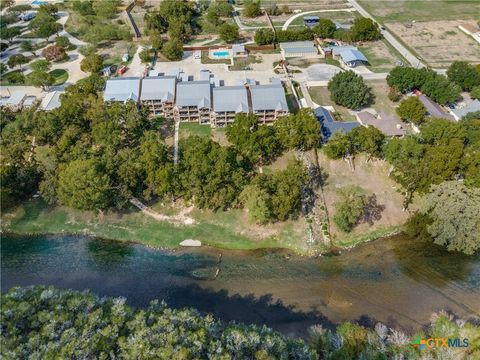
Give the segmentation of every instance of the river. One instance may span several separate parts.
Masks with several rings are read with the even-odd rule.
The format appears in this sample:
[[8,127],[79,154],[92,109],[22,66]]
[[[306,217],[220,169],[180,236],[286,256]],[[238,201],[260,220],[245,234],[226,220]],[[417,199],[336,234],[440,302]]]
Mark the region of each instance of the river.
[[[367,326],[379,321],[411,331],[427,323],[433,310],[447,309],[465,318],[480,315],[480,256],[467,256],[446,252],[442,248],[400,236],[374,241],[337,256],[325,256],[316,259],[293,256],[284,251],[276,250],[247,252],[210,249],[188,249],[173,251],[162,251],[150,249],[138,244],[123,243],[78,236],[33,236],[29,237],[4,235],[1,241],[1,290],[5,291],[16,285],[47,284],[62,288],[89,289],[100,295],[123,296],[134,306],[146,306],[151,299],[163,299],[172,307],[192,306],[203,312],[213,313],[217,318],[248,323],[266,324],[288,335],[304,336],[308,326],[318,323],[330,328],[342,321],[353,320]],[[198,274],[209,274],[209,279],[198,280]],[[213,278],[218,268],[218,277]]]

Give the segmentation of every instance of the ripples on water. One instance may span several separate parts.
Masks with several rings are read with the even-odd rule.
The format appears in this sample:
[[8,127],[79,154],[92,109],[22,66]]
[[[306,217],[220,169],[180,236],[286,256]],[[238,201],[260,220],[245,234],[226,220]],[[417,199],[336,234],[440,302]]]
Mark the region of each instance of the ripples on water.
[[[3,236],[1,250],[2,292],[15,285],[49,284],[64,288],[91,289],[100,295],[123,296],[134,306],[144,306],[154,298],[165,299],[171,307],[192,306],[226,320],[265,323],[289,334],[302,335],[307,326],[320,322],[329,327],[340,321],[359,320],[367,325],[377,320],[405,327],[416,327],[427,322],[431,312],[445,308],[467,317],[480,313],[480,257],[449,253],[434,245],[428,245],[400,236],[376,241],[340,255],[315,259],[292,256],[283,251],[228,252],[210,249],[197,249],[173,251],[157,251],[139,245],[72,236],[39,236],[31,237]],[[198,280],[193,274],[215,274],[218,268],[218,277],[214,280]]]

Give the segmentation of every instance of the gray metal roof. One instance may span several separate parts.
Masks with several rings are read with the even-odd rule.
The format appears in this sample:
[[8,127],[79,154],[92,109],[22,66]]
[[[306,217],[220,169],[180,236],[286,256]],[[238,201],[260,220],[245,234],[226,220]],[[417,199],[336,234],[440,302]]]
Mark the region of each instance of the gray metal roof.
[[355,46],[351,46],[345,45],[347,46],[332,46],[331,48],[333,56],[334,55],[341,55],[339,54],[346,50],[358,50]]
[[240,44],[234,44],[233,46],[232,44],[232,49],[233,53],[241,53],[245,52],[245,46]]
[[43,110],[48,111],[50,111],[61,106],[60,97],[60,95],[64,92],[56,91],[52,91],[54,92],[49,92],[42,101],[40,106]]
[[288,111],[288,107],[284,90],[283,86],[280,84],[269,84],[267,85],[251,85],[250,88],[251,92],[252,104],[253,111],[262,110],[267,110]]
[[176,76],[155,76],[153,77],[147,77],[142,80],[141,94],[140,96],[141,100],[160,100],[163,102],[167,101],[172,102],[174,101],[175,93]]
[[465,106],[461,108],[453,109],[452,112],[460,119],[469,113],[476,112],[480,111],[480,100],[476,99],[477,100],[472,101]]
[[435,102],[425,95],[424,96],[423,94],[418,96],[418,98],[422,103],[426,109],[428,114],[428,115],[449,120],[454,120],[453,116],[449,114],[446,114],[440,106],[440,105]]
[[290,47],[292,48],[287,48],[283,49],[285,55],[294,54],[318,54],[318,50],[314,47]]
[[106,84],[106,88],[104,94],[104,101],[119,101],[124,102],[130,100],[139,101],[140,82],[140,78],[134,77],[126,77],[124,78],[116,78],[107,80]]
[[314,47],[314,42],[312,41],[295,41],[291,42],[284,42],[280,43],[281,50],[282,49],[292,48],[309,47]]
[[180,107],[189,106],[196,106],[202,108],[211,108],[211,85],[209,81],[190,81],[188,82],[181,82],[177,84],[177,88],[176,105]]
[[368,62],[368,60],[359,50],[355,49],[348,49],[341,52],[340,53],[342,60],[346,63],[355,61],[359,61]]
[[24,91],[17,91],[13,93],[12,92],[11,96],[4,101],[4,105],[12,106],[16,106],[21,105],[23,101],[26,96],[26,92]]
[[243,86],[224,86],[224,87],[213,88],[213,108],[214,112],[226,112],[235,111],[236,113],[249,111],[248,102],[247,89]]
[[209,80],[211,75],[210,71],[208,70],[201,70],[199,74],[199,79],[200,81]]

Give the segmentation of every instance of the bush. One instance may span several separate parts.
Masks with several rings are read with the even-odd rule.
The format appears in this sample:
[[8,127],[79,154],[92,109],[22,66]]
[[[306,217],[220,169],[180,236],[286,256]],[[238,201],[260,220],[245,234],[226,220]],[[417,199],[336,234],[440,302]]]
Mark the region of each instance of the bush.
[[244,2],[243,9],[243,15],[250,18],[257,17],[261,15],[260,1],[258,0],[247,0]]
[[262,29],[258,29],[255,33],[254,40],[258,45],[263,45],[272,44],[274,41],[274,34],[272,30],[263,28]]
[[421,124],[424,120],[426,113],[426,109],[419,99],[415,96],[411,96],[406,99],[402,101],[396,110],[398,114],[402,120],[411,122],[417,125]]
[[173,61],[180,60],[182,59],[183,55],[183,44],[178,40],[173,39],[175,40],[170,40],[165,43],[162,47],[161,52],[166,58]]
[[364,214],[367,203],[367,197],[363,189],[357,186],[350,186],[339,189],[337,192],[337,200],[334,204],[335,212],[333,219],[338,228],[346,232],[350,232]]
[[61,47],[67,50],[74,48],[74,46],[73,46],[67,36],[58,36],[55,40],[56,45]]
[[59,61],[65,60],[68,56],[66,53],[64,48],[60,46],[54,45],[53,45],[46,47],[42,52],[42,54],[47,60],[52,61],[58,62]]
[[225,23],[220,26],[219,31],[220,38],[224,41],[228,43],[232,43],[235,41],[239,38],[239,31],[238,26],[234,24]]

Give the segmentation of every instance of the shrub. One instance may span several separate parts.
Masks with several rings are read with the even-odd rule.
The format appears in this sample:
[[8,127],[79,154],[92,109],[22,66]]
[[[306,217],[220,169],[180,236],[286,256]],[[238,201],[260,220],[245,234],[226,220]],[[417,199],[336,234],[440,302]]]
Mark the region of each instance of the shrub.
[[42,54],[47,60],[52,61],[58,62],[59,61],[65,60],[68,56],[66,53],[64,48],[60,46],[54,45],[53,45],[46,47],[42,52]]

